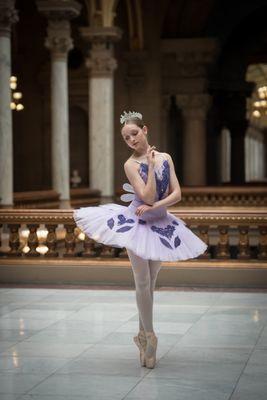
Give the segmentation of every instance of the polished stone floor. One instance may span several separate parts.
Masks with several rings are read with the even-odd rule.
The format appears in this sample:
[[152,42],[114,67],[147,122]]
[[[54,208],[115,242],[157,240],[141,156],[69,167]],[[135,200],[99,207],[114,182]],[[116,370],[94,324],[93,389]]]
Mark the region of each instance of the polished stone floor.
[[138,319],[134,290],[55,288],[15,288],[1,287],[0,292],[0,400],[79,400],[92,399],[96,400],[139,399],[155,400],[267,400],[267,292],[257,292],[210,290],[159,290],[155,292],[154,315],[154,329],[158,337],[158,363],[153,371],[140,366],[138,351],[131,337],[137,333]]

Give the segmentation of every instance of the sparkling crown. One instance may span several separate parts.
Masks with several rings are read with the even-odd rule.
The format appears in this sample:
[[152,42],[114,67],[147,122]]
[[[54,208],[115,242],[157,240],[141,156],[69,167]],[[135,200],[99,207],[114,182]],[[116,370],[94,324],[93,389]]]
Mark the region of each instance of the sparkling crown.
[[131,111],[128,112],[128,114],[125,110],[122,115],[121,113],[120,119],[120,123],[122,124],[126,122],[126,121],[131,119],[133,118],[137,118],[141,120],[142,120],[142,114],[137,112]]

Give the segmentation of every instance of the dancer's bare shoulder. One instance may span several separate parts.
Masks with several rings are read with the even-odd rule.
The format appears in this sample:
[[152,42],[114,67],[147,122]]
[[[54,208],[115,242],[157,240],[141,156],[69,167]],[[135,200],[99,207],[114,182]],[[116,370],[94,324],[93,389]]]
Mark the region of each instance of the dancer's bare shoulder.
[[[146,163],[147,161],[146,157],[142,156],[144,157],[135,158],[137,157],[130,156],[125,162],[124,164],[132,163],[136,164],[136,162],[137,160],[137,163],[142,162]],[[167,154],[168,153],[165,153],[154,150],[155,155],[158,159],[159,156],[163,156]]]
[[129,170],[129,169],[138,171],[138,170],[140,166],[141,165],[137,162],[135,162],[136,160],[134,158],[130,157],[124,162],[124,168],[125,170]]

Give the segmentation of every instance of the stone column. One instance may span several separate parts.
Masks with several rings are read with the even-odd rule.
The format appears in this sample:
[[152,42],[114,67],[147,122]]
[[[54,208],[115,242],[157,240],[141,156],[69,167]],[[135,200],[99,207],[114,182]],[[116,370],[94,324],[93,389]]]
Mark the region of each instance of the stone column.
[[75,1],[71,0],[60,1],[50,0],[37,1],[38,10],[47,16],[48,20],[47,37],[44,45],[51,51],[51,121],[52,143],[52,181],[53,187],[60,195],[60,208],[70,208],[70,184],[69,161],[69,117],[68,94],[68,81],[67,60],[68,52],[73,46],[71,36],[71,29],[69,20],[79,15],[81,5]]
[[206,116],[211,100],[207,92],[209,81],[210,72],[219,52],[219,45],[216,39],[210,38],[197,38],[195,39],[163,39],[161,43],[161,51],[164,56],[162,60],[162,87],[163,93],[175,94],[177,104],[182,112],[184,124],[183,135],[183,167],[184,185],[206,185],[206,174]]
[[254,84],[250,82],[238,81],[238,79],[234,80],[233,76],[222,82],[218,82],[216,91],[220,102],[220,109],[223,123],[230,130],[231,136],[231,184],[236,185],[242,185],[245,181],[245,135],[248,129],[247,110],[247,98],[250,97],[254,87]]
[[220,135],[220,139],[219,143],[220,149],[220,181],[224,183],[226,182],[230,182],[231,172],[230,168],[231,152],[231,135],[229,130],[225,127],[222,128]]
[[9,207],[13,205],[13,150],[12,127],[12,112],[10,108],[11,94],[10,87],[11,65],[11,43],[10,39],[11,35],[11,25],[18,20],[17,12],[14,7],[15,0],[0,0],[0,207]]
[[183,141],[184,145],[183,150],[183,169],[184,185],[206,185],[206,114],[211,101],[209,95],[203,94],[194,94],[190,95],[176,95],[177,105],[181,108],[184,120],[184,130]]
[[89,70],[89,157],[90,163],[89,167],[90,187],[101,190],[103,202],[110,200],[114,194],[114,86],[114,82],[113,73],[117,66],[117,62],[113,56],[113,43],[121,37],[121,33],[120,29],[115,27],[105,28],[91,28],[87,27],[81,29],[81,34],[90,45],[91,49],[86,64]]

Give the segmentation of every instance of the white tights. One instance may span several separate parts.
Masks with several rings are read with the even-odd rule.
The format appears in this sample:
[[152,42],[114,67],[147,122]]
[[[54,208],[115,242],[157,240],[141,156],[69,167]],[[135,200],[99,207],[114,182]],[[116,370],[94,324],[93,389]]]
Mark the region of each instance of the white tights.
[[143,329],[148,332],[153,331],[153,292],[155,288],[157,276],[160,270],[161,266],[161,262],[159,261],[147,260],[140,257],[135,254],[131,250],[127,249],[127,251],[132,267],[134,277],[136,292],[136,300],[139,313],[139,329]]

